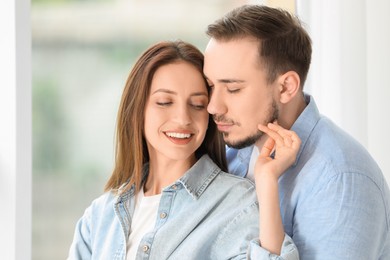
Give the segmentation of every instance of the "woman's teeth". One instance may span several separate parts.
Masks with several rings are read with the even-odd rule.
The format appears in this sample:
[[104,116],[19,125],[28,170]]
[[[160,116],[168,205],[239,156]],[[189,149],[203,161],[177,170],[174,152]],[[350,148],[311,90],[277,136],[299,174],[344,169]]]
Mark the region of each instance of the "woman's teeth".
[[183,139],[188,138],[190,138],[191,134],[179,133],[167,132],[166,135],[170,137]]

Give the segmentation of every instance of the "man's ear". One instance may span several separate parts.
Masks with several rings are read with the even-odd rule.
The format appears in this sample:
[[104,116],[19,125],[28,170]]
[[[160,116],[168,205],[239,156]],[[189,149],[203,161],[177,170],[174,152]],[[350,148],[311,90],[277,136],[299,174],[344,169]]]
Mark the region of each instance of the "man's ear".
[[294,98],[299,91],[300,89],[300,78],[298,74],[294,71],[289,71],[284,74],[280,76],[279,77],[278,81],[280,96],[280,102],[284,104],[289,102],[292,98]]

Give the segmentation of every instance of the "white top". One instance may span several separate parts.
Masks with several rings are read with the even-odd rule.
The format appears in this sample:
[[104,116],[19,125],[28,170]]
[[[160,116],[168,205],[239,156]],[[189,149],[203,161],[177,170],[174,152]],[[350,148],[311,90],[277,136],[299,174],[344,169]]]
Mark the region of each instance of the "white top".
[[254,182],[255,182],[254,174],[254,170],[255,164],[257,160],[259,155],[259,151],[257,147],[258,146],[254,146],[252,152],[249,163],[247,176],[245,177],[247,178]]
[[135,260],[139,244],[145,234],[153,230],[155,223],[158,209],[161,197],[161,194],[150,196],[144,196],[143,188],[142,187],[137,195],[134,214],[131,225],[131,231],[128,242],[127,247],[127,260]]

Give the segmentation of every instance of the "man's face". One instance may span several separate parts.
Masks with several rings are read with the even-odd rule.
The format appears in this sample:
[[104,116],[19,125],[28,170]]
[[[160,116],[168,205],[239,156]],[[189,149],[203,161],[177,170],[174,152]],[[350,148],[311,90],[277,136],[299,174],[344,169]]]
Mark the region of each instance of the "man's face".
[[272,84],[267,83],[266,71],[260,63],[258,51],[259,45],[258,41],[250,38],[242,38],[240,39],[225,41],[218,41],[211,39],[205,51],[205,57],[204,74],[206,75],[209,85],[212,87],[211,98],[207,108],[208,112],[212,115],[219,129],[223,134],[225,142],[230,146],[236,148],[242,148],[251,145],[261,138],[263,133],[258,130],[257,124],[265,124],[275,121],[278,117],[278,109],[276,99],[277,87]]

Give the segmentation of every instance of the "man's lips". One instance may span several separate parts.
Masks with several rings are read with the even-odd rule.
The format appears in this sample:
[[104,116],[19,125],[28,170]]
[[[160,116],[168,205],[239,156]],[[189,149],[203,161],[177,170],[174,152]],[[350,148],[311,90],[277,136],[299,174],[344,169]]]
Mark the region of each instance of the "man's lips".
[[232,128],[234,124],[230,123],[226,123],[216,122],[217,127],[219,131],[223,132],[227,132]]

